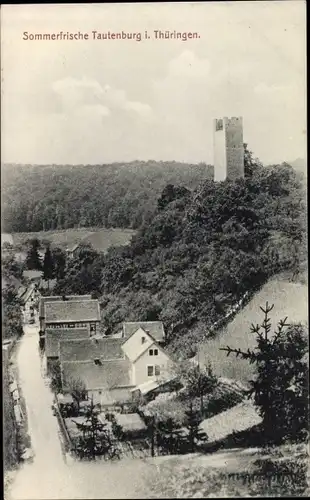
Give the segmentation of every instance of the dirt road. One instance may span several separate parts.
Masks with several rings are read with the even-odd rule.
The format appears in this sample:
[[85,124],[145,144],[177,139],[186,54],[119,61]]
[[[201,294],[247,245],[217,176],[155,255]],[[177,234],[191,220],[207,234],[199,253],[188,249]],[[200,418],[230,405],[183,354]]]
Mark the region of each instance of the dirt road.
[[98,499],[111,498],[142,498],[147,492],[147,479],[156,472],[156,468],[139,459],[123,460],[117,463],[87,462],[78,462],[63,453],[62,440],[57,420],[54,416],[51,408],[53,397],[44,373],[44,364],[40,356],[38,327],[34,325],[28,325],[24,329],[25,333],[20,342],[17,358],[19,380],[26,403],[28,419],[28,430],[31,440],[34,456],[33,461],[22,465],[17,473],[9,493],[9,498],[13,500],[29,500],[94,498]]

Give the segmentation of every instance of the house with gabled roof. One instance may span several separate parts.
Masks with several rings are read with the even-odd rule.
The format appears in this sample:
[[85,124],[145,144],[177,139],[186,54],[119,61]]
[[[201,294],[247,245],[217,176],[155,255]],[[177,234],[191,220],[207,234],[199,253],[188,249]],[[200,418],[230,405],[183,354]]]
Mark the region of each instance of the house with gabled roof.
[[93,397],[95,401],[104,404],[111,404],[113,401],[126,400],[132,388],[131,377],[131,363],[125,355],[122,349],[123,340],[106,337],[100,338],[93,337],[82,340],[63,340],[59,342],[59,358],[60,362],[63,391],[66,392],[70,390],[70,382],[73,380],[79,380],[83,382],[89,395]]
[[92,299],[91,295],[69,295],[65,296],[42,296],[40,300],[39,307],[39,315],[40,329],[41,335],[44,335],[45,327],[45,303],[48,302],[61,301],[63,300],[68,301],[75,300],[73,301],[80,300],[90,300]]
[[73,341],[65,339],[62,340],[59,345],[59,359],[61,363],[65,363],[84,362],[98,360],[100,361],[118,359],[124,359],[125,355],[122,349],[122,339],[115,339],[107,337],[98,338],[94,337],[92,338],[86,338],[82,340],[75,340]]
[[75,257],[78,249],[79,249],[80,245],[79,243],[76,243],[66,248],[66,251],[67,257],[71,259]]
[[40,307],[41,323],[41,328],[43,327],[45,335],[45,351],[48,367],[51,360],[57,360],[59,357],[59,342],[66,339],[71,340],[77,339],[80,340],[89,338],[95,335],[99,329],[100,315],[100,308],[98,300],[89,299],[87,295],[86,298],[77,300],[60,300],[45,300],[41,301]]
[[128,338],[132,336],[140,327],[157,342],[162,345],[165,341],[165,333],[162,321],[146,321],[144,322],[124,322],[122,328],[122,334],[123,338]]
[[50,328],[46,330],[45,343],[45,354],[48,360],[55,359],[59,359],[59,343],[62,339],[71,340],[78,340],[85,339],[89,338],[89,333],[87,328],[69,329],[71,328],[55,329]]
[[[164,337],[163,325],[158,322],[151,322],[151,327],[147,322],[143,322],[144,329],[140,323],[123,324],[123,331],[127,336],[115,337],[89,338],[82,340],[59,340],[59,357],[64,391],[70,390],[68,380],[76,378],[83,381],[89,394],[93,395],[95,399],[103,404],[103,400],[111,402],[111,398],[118,402],[131,400],[133,389],[151,381],[168,380],[175,375],[171,373],[172,362],[162,345]],[[150,332],[151,330],[158,340],[154,338]]]
[[82,327],[86,324],[88,328],[92,324],[95,328],[90,330],[95,334],[97,325],[100,321],[100,306],[98,300],[94,299],[82,299],[67,301],[64,297],[63,301],[45,302],[44,310],[45,316],[45,324],[46,328],[69,327],[69,328]]
[[170,358],[163,348],[164,337],[164,330],[161,322],[146,322],[140,323],[130,324],[124,323],[123,327],[123,331],[127,333],[122,348],[126,356],[130,361],[132,366],[131,371],[131,381],[134,386],[138,386],[151,380],[155,380],[165,378],[170,376],[171,362]]
[[37,303],[37,300],[39,296],[36,285],[35,283],[31,283],[28,287],[21,286],[18,291],[17,295],[21,305],[24,315],[24,319],[27,321],[34,318],[34,308]]

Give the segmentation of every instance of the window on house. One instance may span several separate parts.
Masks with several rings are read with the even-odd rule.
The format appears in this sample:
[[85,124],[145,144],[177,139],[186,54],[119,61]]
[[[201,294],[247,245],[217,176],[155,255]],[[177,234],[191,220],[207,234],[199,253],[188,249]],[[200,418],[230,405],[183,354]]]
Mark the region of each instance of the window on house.
[[149,376],[153,376],[154,372],[154,367],[152,366],[148,366],[147,369],[147,375]]
[[149,351],[149,355],[152,356],[153,356],[154,352],[153,349],[150,349]]
[[146,338],[144,337],[141,338],[141,343],[144,344],[146,340]]
[[155,375],[158,376],[160,375],[160,366],[156,365],[155,368]]
[[158,349],[154,349],[154,355],[157,356],[158,354]]

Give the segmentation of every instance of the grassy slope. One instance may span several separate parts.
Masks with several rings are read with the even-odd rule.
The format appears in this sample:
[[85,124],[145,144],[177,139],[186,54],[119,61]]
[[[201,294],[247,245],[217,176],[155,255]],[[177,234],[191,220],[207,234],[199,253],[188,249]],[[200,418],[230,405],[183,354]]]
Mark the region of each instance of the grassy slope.
[[96,251],[106,252],[110,246],[119,246],[128,244],[135,231],[127,229],[99,229],[101,230],[94,231],[83,240],[86,243],[90,243]]
[[240,360],[236,361],[235,356],[231,355],[227,357],[225,351],[219,351],[219,347],[223,347],[227,346],[245,349],[256,347],[255,335],[251,334],[250,327],[252,323],[256,324],[261,322],[263,318],[260,307],[265,305],[267,300],[269,304],[274,304],[274,308],[271,313],[272,326],[276,327],[277,321],[287,316],[290,323],[295,322],[307,323],[308,319],[308,289],[307,285],[298,283],[292,283],[279,276],[270,280],[252,299],[240,312],[224,330],[218,334],[217,338],[207,341],[200,347],[200,360],[210,360],[216,373],[221,376],[238,379],[245,383],[251,376],[253,372],[253,365],[249,365],[248,361]]
[[111,245],[122,245],[127,244],[134,233],[135,232],[127,229],[124,230],[120,229],[83,228],[79,229],[58,230],[42,232],[26,233],[13,233],[13,240],[15,245],[19,246],[23,246],[29,238],[37,238],[40,240],[49,240],[51,244],[63,248],[73,245],[82,241],[89,242],[99,251],[106,251]]
[[[194,455],[162,457],[156,458],[157,472],[156,481],[150,481],[150,498],[188,498],[231,497],[264,496],[307,495],[306,477],[307,451],[306,446],[285,446],[268,450],[256,449],[232,449],[205,455]],[[270,464],[273,470],[277,471],[278,476],[272,473],[269,482],[266,473],[262,475],[262,468],[258,461],[262,464]],[[285,485],[281,481],[286,480]]]

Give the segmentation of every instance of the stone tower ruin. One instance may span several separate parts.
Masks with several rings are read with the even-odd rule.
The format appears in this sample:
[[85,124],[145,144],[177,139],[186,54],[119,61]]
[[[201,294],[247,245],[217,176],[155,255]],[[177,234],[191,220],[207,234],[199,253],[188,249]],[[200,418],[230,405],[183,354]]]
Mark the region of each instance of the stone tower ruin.
[[232,180],[236,180],[237,178],[244,177],[244,158],[243,135],[243,121],[242,117],[235,117],[229,118],[226,117],[214,120],[214,179],[216,182],[223,181],[227,179]]

